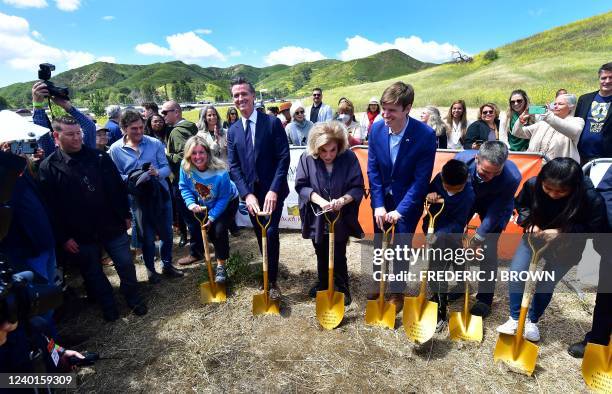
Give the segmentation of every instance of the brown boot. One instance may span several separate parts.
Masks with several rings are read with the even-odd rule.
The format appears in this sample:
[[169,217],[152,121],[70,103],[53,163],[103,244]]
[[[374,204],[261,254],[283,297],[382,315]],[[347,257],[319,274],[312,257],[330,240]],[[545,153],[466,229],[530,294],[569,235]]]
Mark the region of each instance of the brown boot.
[[395,305],[396,309],[396,313],[400,312],[402,310],[404,301],[404,294],[400,293],[392,293],[389,297],[388,302],[389,302]]

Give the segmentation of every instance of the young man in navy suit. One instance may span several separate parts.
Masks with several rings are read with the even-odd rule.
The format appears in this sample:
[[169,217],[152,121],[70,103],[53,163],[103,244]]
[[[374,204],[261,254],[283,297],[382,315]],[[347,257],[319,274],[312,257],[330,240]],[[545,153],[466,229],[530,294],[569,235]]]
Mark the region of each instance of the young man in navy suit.
[[[414,91],[411,85],[399,81],[385,89],[381,98],[383,122],[375,122],[371,127],[368,149],[368,175],[370,187],[372,209],[374,210],[375,232],[380,234],[385,223],[395,223],[395,245],[411,245],[412,237],[422,213],[425,196],[427,192],[433,168],[436,150],[436,133],[427,125],[408,116],[414,100]],[[389,301],[396,305],[396,312],[402,309],[406,281],[400,280],[390,282],[391,295]],[[408,261],[394,261],[393,270],[396,275],[401,271],[408,271]]]
[[[504,142],[498,141],[488,141],[483,143],[478,151],[468,150],[458,153],[454,158],[464,162],[468,165],[472,185],[476,196],[474,208],[470,217],[475,213],[479,215],[481,223],[471,241],[471,249],[484,248],[484,258],[480,265],[480,270],[485,272],[485,280],[479,282],[477,301],[472,307],[470,313],[474,315],[485,317],[490,314],[495,288],[498,266],[497,244],[501,233],[505,228],[514,210],[514,198],[521,179],[521,173],[513,162],[508,160],[508,149]],[[449,296],[449,301],[454,297]]]
[[246,202],[261,251],[261,231],[254,217],[259,211],[271,213],[271,223],[267,230],[270,291],[270,298],[277,300],[281,295],[277,282],[279,251],[279,224],[284,201],[289,192],[287,177],[290,160],[288,141],[283,126],[278,118],[254,111],[255,90],[252,84],[242,76],[231,81],[231,92],[235,106],[241,113],[242,118],[230,126],[227,137],[228,145],[228,157],[230,177],[237,186],[240,196]]

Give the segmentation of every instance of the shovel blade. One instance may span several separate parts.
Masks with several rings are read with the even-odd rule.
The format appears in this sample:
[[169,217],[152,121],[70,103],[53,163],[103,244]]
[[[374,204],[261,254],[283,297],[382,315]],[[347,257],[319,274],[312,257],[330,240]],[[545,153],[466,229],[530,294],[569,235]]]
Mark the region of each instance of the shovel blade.
[[500,332],[496,345],[494,353],[494,361],[502,361],[512,369],[525,374],[531,376],[535,368],[539,350],[538,346],[522,338],[519,338],[515,335],[501,334]]
[[210,282],[205,282],[200,284],[200,288],[201,302],[204,304],[225,302],[227,297],[226,296],[226,287],[224,283],[215,283],[215,289],[214,293]]
[[449,335],[452,340],[458,340],[482,342],[483,338],[483,326],[482,317],[469,314],[467,316],[467,323],[464,319],[464,312],[451,312],[449,320]]
[[612,365],[609,360],[610,345],[606,346],[592,343],[587,343],[582,364],[582,375],[585,382],[588,386],[596,392],[605,393],[612,393]]
[[366,324],[371,325],[385,327],[394,330],[395,326],[396,308],[394,304],[387,302],[383,302],[381,310],[380,303],[378,300],[368,300],[366,306],[366,317],[365,315]]
[[330,303],[330,295],[328,290],[318,291],[316,295],[316,315],[318,320],[322,327],[328,330],[331,330],[339,325],[343,319],[345,310],[344,303],[344,293],[336,291],[333,292],[333,296]]
[[269,296],[264,293],[253,296],[252,312],[254,316],[264,314],[280,315],[280,308],[278,300],[271,300]]
[[426,342],[434,336],[437,323],[437,317],[438,305],[436,302],[428,301],[422,303],[418,297],[404,297],[404,302],[403,323],[404,329],[408,338],[413,341],[420,344]]

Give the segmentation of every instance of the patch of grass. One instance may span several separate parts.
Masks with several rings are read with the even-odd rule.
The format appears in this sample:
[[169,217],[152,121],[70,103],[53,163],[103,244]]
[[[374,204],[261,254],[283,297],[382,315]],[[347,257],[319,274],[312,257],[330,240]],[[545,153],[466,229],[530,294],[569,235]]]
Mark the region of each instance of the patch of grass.
[[[255,281],[260,279],[261,273],[259,269],[255,266],[250,264],[254,257],[254,253],[243,253],[239,251],[232,253],[226,263],[226,268],[228,276],[231,281],[232,286],[237,287],[241,286],[247,283]],[[201,267],[198,282],[200,284],[209,281],[208,272],[207,273],[206,262]]]

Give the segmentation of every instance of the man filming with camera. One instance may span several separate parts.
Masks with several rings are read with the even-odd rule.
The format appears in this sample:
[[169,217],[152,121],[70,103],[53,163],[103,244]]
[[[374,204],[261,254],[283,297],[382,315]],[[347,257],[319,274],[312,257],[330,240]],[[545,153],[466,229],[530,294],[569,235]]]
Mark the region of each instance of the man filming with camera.
[[[90,148],[96,148],[96,127],[92,120],[86,115],[82,113],[72,105],[68,96],[68,92],[66,88],[58,88],[48,81],[55,66],[46,63],[40,65],[39,76],[40,81],[36,82],[32,87],[33,115],[33,122],[38,125],[51,129],[51,124],[45,111],[45,101],[48,97],[55,104],[64,109],[66,113],[75,119],[83,132],[83,143]],[[43,136],[39,139],[39,144],[44,151],[46,156],[51,155],[56,149],[56,143],[50,133]]]

